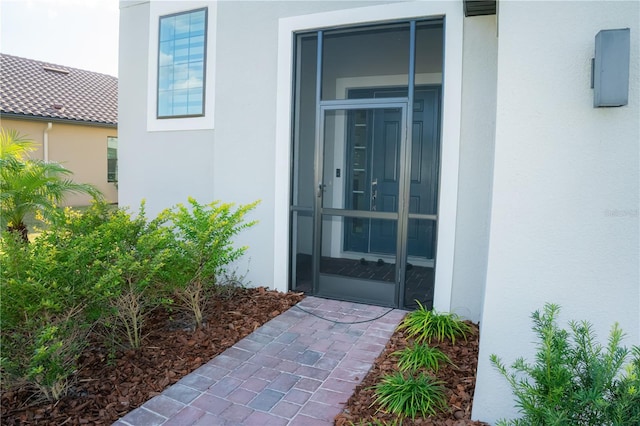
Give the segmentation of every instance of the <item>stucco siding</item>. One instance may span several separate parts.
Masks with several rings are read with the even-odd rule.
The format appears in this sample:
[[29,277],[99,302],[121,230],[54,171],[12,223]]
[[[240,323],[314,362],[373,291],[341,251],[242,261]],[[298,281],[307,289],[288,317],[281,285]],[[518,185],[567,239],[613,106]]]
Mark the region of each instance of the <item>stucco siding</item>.
[[[152,9],[148,3],[121,1],[120,6],[121,19],[119,89],[121,94],[119,119],[121,163],[120,205],[136,208],[144,198],[149,216],[193,196],[201,202],[216,200],[241,204],[262,200],[250,219],[259,219],[259,224],[237,236],[237,245],[249,245],[249,250],[237,267],[238,274],[249,271],[246,281],[286,291],[288,284],[284,279],[274,283],[274,238],[287,239],[285,234],[274,235],[274,215],[277,193],[284,189],[275,187],[276,159],[276,112],[279,18],[343,9],[364,7],[388,2],[243,2],[221,1],[216,4],[216,20],[209,23],[209,31],[215,31],[215,63],[210,62],[206,65],[215,67],[215,96],[214,127],[206,130],[148,131],[147,118],[152,113],[147,103],[147,73],[149,64],[149,23]],[[195,7],[212,6],[217,2],[172,3],[186,10]]]
[[187,202],[187,197],[192,196],[201,202],[213,201],[214,188],[212,179],[214,130],[166,131],[147,131],[147,118],[149,114],[155,116],[155,110],[148,111],[147,96],[147,82],[149,43],[149,3],[135,3],[121,2],[120,35],[119,88],[120,93],[119,106],[120,151],[120,205],[130,207],[135,212],[144,199],[148,217],[153,217],[162,210],[175,204]]
[[475,322],[479,321],[482,307],[488,254],[490,213],[493,170],[497,65],[497,40],[496,15],[467,18],[464,21],[462,101],[458,201],[451,310]]
[[[640,343],[639,163],[640,117],[639,78],[639,2],[500,2],[499,21],[497,106],[493,194],[487,279],[482,319],[479,365],[473,417],[492,422],[501,417],[514,416],[513,398],[504,381],[489,363],[489,354],[496,353],[509,365],[520,355],[532,360],[534,350],[530,313],[549,301],[562,305],[561,325],[570,319],[590,320],[601,341],[605,343],[611,325],[617,320],[625,332],[627,345]],[[593,108],[593,91],[590,87],[591,59],[594,54],[594,37],[601,29],[632,28],[629,105],[617,108]]]
[[[107,202],[112,203],[118,203],[118,191],[115,184],[107,181],[107,137],[118,137],[118,129],[114,128],[91,126],[53,122],[51,130],[48,131],[49,161],[61,163],[65,167],[73,172],[72,181],[80,183],[88,183],[93,185],[102,192]],[[13,129],[35,142],[39,145],[37,150],[31,153],[32,158],[44,160],[44,133],[48,122],[22,119],[12,119],[2,118],[1,124],[4,129]],[[69,194],[64,201],[64,205],[71,206],[82,206],[90,204],[91,196],[80,194]]]

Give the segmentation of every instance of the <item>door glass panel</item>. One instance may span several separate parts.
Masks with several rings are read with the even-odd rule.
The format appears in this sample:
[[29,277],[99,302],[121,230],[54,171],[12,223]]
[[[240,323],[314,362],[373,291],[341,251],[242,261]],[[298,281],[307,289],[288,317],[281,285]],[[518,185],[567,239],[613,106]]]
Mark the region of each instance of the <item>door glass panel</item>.
[[433,215],[437,214],[437,207],[439,171],[439,154],[440,148],[439,125],[440,119],[439,108],[440,86],[424,86],[415,90],[414,101],[410,169],[410,191],[409,214],[424,214]]
[[[318,295],[373,304],[394,306],[396,296],[396,281],[395,248],[386,255],[374,255],[366,253],[349,253],[344,251],[342,246],[343,234],[348,224],[362,219],[351,218],[332,215],[323,215],[322,220],[320,269],[319,278]],[[381,220],[390,229],[395,229],[395,220]]]
[[408,87],[409,41],[410,35],[408,23],[390,25],[365,27],[354,29],[325,31],[323,39],[322,93],[322,100],[346,99],[348,87],[387,86],[395,86]]
[[[406,266],[405,275],[404,309],[414,309],[418,307],[416,300],[420,302],[425,308],[431,309],[433,306],[433,302],[435,262],[435,239],[436,221],[432,220],[413,219],[409,219],[408,224],[408,231],[407,242],[409,254]],[[427,242],[421,237],[427,235]]]
[[308,292],[312,292],[312,253],[313,243],[312,239],[313,233],[313,219],[312,211],[292,211],[292,247],[291,249],[293,254],[290,266],[291,268],[292,286],[292,290]]
[[442,20],[429,20],[416,23],[416,84],[440,84],[443,67],[443,49],[444,45],[443,28],[443,24]]
[[322,178],[323,192],[322,208],[334,208],[352,210],[391,212],[398,212],[398,205],[400,150],[402,131],[402,108],[386,108],[380,109],[331,110],[325,112],[325,120],[323,130],[323,174]]
[[316,69],[317,35],[298,35],[296,39],[296,49],[297,55],[295,81],[296,85],[294,108],[295,129],[293,146],[292,201],[292,206],[301,206],[312,208],[315,199],[314,168],[315,138],[316,106]]

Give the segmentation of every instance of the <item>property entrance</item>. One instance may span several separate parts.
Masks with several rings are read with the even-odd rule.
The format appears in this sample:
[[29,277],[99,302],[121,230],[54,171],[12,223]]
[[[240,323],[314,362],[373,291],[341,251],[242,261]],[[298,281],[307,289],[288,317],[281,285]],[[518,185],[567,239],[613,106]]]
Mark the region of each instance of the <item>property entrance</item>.
[[[367,205],[370,211],[397,212],[400,178],[400,130],[405,122],[396,110],[386,108],[371,111],[361,110],[350,111],[348,118],[346,187],[351,189],[345,193],[345,204],[349,209],[360,210]],[[414,95],[412,143],[410,149],[411,160],[416,162],[415,172],[410,178],[411,194],[409,213],[437,212],[439,145],[438,125],[439,121],[440,86],[422,86],[416,88]],[[395,253],[395,245],[393,224],[373,219],[362,221],[355,219],[346,224],[344,251],[389,255]],[[433,258],[433,229],[425,223],[413,224],[412,228],[417,225],[422,229],[411,229],[407,236],[408,256],[420,256],[425,254],[429,258]],[[372,89],[357,89],[350,91],[349,98],[367,99],[391,98],[395,97],[406,99],[407,90],[388,88]]]
[[[433,302],[439,168],[442,47],[442,22],[430,20],[321,31],[298,35],[297,41],[295,118],[291,215],[291,288],[324,297],[389,306],[412,308],[418,301],[430,308]],[[420,46],[425,48],[420,56],[415,54]]]

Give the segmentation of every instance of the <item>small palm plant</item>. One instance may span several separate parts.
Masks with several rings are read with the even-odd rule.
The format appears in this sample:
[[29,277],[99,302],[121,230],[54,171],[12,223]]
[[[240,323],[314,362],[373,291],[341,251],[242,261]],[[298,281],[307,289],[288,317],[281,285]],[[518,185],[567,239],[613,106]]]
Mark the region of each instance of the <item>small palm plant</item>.
[[0,129],[0,228],[19,234],[25,242],[28,242],[28,230],[24,220],[27,214],[37,212],[45,219],[53,218],[60,211],[58,206],[67,194],[74,193],[83,193],[91,195],[95,199],[100,199],[102,194],[92,185],[75,183],[69,178],[72,172],[59,164],[26,158],[28,153],[36,149],[36,144],[13,130]]
[[401,371],[407,371],[413,373],[423,368],[436,373],[439,369],[441,363],[451,363],[450,359],[441,351],[435,347],[431,347],[423,343],[418,343],[411,346],[407,347],[400,351],[394,352],[391,354],[398,357],[398,366]]
[[471,330],[470,326],[461,320],[457,314],[451,313],[439,313],[434,310],[428,310],[418,301],[419,308],[406,316],[400,325],[398,329],[405,329],[408,336],[414,338],[418,342],[422,342],[426,341],[430,343],[434,338],[440,341],[448,339],[454,344],[456,337],[462,337],[466,340],[466,336]]
[[447,411],[447,405],[443,386],[444,382],[438,380],[428,375],[422,374],[406,377],[401,373],[394,373],[396,374],[386,376],[373,388],[376,396],[374,403],[379,404],[383,409],[388,411],[393,414],[403,417],[410,417],[414,420],[417,415],[424,417],[435,415],[440,411]]

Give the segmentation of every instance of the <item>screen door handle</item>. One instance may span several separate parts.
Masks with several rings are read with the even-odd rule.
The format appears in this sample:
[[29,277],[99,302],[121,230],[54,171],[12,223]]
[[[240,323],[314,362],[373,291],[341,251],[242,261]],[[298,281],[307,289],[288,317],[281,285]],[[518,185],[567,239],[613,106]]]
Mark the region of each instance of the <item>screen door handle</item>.
[[371,211],[376,211],[377,209],[377,202],[376,204],[377,196],[377,186],[378,182],[376,178],[372,180],[371,185]]

